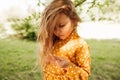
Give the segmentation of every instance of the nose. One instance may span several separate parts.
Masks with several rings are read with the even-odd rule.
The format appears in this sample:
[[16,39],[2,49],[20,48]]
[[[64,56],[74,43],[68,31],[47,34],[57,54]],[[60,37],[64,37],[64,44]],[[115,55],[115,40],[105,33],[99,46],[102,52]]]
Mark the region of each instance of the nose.
[[56,27],[55,32],[58,36],[61,32],[60,28],[58,27]]

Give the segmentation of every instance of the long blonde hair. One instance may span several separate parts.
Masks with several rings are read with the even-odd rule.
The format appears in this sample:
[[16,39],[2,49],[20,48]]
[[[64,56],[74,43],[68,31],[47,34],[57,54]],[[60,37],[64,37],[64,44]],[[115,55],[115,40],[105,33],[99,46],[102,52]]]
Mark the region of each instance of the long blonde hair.
[[39,60],[41,67],[44,67],[46,62],[47,57],[51,54],[52,54],[53,48],[53,46],[55,42],[58,38],[53,34],[55,26],[56,26],[56,21],[57,23],[58,16],[60,13],[64,13],[65,15],[69,17],[74,24],[74,26],[77,26],[77,24],[80,20],[80,19],[75,10],[75,8],[71,0],[53,0],[53,2],[52,2],[46,7],[42,16],[41,22],[38,32],[38,39],[37,37],[40,46],[39,49]]

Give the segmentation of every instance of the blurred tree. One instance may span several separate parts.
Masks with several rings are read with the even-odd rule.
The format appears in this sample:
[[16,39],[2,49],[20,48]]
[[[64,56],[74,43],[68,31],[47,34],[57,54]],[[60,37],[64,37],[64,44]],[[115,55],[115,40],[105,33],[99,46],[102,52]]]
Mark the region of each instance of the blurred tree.
[[82,5],[86,0],[73,0],[75,7]]
[[98,8],[102,11],[103,15],[100,19],[101,21],[103,19],[112,20],[116,22],[120,22],[120,1],[118,0],[105,0],[103,4],[98,4]]
[[74,3],[77,11],[80,15],[82,18],[82,19],[86,20],[88,20],[86,19],[95,21],[106,20],[112,20],[116,22],[120,22],[120,14],[119,16],[120,12],[120,0],[74,0]]
[[5,30],[2,23],[0,23],[0,34],[4,32]]
[[12,29],[15,29],[17,33],[17,37],[18,36],[21,38],[32,40],[36,40],[37,36],[37,30],[39,25],[40,19],[40,12],[39,14],[37,13],[33,13],[33,14],[23,19],[16,19],[18,18],[11,19],[8,21],[13,21],[12,27],[14,28]]

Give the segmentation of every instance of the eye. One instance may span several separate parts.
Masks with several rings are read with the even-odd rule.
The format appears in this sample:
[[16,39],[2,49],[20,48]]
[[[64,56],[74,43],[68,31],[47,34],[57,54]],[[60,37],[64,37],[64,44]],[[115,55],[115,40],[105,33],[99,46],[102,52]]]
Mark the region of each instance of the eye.
[[66,24],[63,24],[59,25],[59,28],[63,28],[65,25]]

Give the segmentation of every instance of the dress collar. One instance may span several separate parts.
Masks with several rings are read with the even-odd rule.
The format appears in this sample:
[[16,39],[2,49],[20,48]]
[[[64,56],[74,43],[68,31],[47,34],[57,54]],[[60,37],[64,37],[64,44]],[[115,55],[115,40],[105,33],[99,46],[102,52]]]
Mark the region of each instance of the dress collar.
[[77,34],[76,30],[73,30],[69,36],[65,39],[63,40],[61,39],[56,42],[60,43],[64,43],[63,44],[68,42],[69,40],[78,38],[81,37]]

